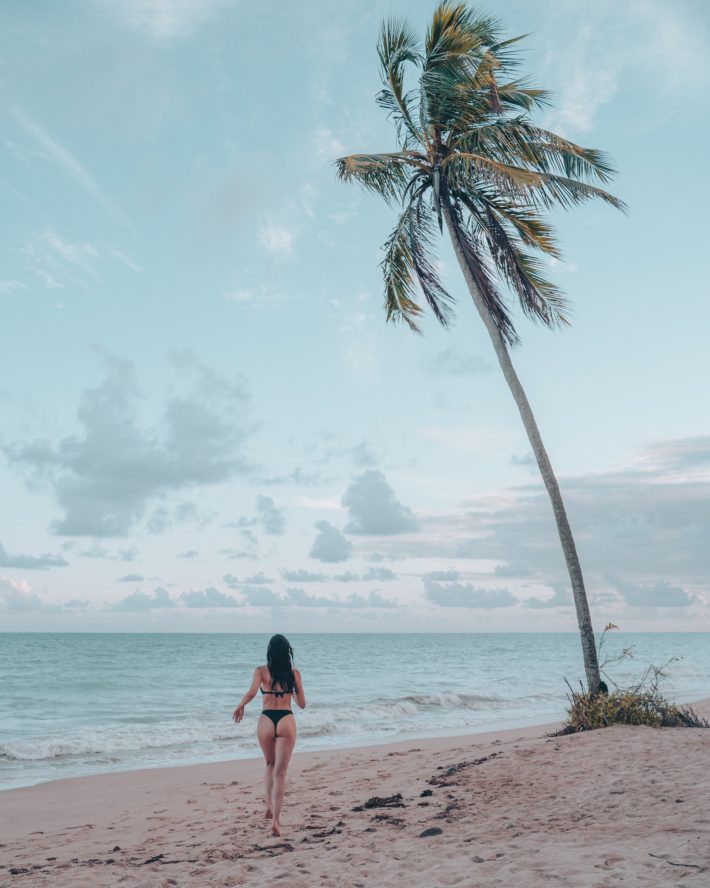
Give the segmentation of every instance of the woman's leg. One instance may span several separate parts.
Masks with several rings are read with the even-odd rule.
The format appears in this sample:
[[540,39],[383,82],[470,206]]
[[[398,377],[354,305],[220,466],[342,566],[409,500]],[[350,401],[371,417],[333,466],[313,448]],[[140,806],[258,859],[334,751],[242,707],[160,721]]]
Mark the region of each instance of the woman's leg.
[[275,742],[275,758],[273,780],[272,805],[273,818],[272,825],[272,834],[280,836],[280,818],[285,790],[286,773],[296,741],[296,722],[294,716],[286,716],[280,720],[277,729],[277,738]]
[[265,778],[265,785],[266,807],[265,818],[272,818],[273,814],[271,801],[273,792],[275,757],[276,742],[274,738],[274,725],[270,718],[266,716],[260,716],[257,723],[257,736],[266,761]]

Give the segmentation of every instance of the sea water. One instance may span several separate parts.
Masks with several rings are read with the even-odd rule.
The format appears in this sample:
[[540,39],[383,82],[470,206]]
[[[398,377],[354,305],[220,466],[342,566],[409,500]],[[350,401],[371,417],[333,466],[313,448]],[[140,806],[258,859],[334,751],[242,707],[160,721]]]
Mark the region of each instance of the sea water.
[[[108,771],[254,757],[260,754],[254,737],[262,696],[247,706],[244,720],[237,726],[230,717],[249,684],[255,667],[264,663],[268,636],[253,634],[132,634],[0,633],[0,789],[65,777]],[[579,637],[575,634],[303,634],[290,636],[308,702],[305,711],[296,710],[299,750],[312,750],[547,723],[564,717],[568,681],[576,688],[584,677]],[[702,633],[608,634],[604,657],[611,657],[632,646],[634,656],[607,670],[615,681],[625,685],[640,679],[646,667],[671,661],[663,690],[680,703],[710,696],[710,635]]]

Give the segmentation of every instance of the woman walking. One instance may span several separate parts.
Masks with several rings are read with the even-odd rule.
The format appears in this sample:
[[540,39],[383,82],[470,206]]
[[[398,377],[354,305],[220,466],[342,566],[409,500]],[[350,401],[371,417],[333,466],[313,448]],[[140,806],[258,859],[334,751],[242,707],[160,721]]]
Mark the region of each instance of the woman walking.
[[265,781],[266,807],[265,817],[271,819],[271,830],[273,835],[280,836],[280,816],[284,797],[286,772],[296,741],[297,734],[295,717],[290,707],[292,695],[301,709],[305,708],[306,704],[300,671],[293,668],[293,651],[288,641],[282,634],[272,636],[267,649],[267,665],[256,667],[250,688],[234,711],[233,718],[237,724],[242,720],[246,704],[260,691],[263,696],[263,709],[257,724],[257,736],[266,761]]

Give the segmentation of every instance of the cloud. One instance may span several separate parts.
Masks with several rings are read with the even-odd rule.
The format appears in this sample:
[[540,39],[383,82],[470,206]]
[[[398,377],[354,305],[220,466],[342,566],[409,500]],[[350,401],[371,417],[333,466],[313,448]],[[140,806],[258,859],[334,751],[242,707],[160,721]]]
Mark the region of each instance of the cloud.
[[379,581],[384,582],[397,579],[397,575],[390,569],[385,567],[378,567],[370,566],[362,577],[362,581]]
[[150,611],[151,610],[176,607],[175,601],[164,588],[159,587],[154,590],[152,595],[137,591],[120,600],[112,605],[110,609],[115,611],[138,612]]
[[301,607],[328,608],[388,608],[397,607],[397,603],[391,600],[385,599],[377,590],[373,590],[366,596],[359,595],[354,593],[344,598],[332,598],[325,596],[314,596],[300,588],[288,588],[286,592],[286,599],[285,603]]
[[11,296],[20,291],[27,288],[27,284],[21,281],[15,280],[0,280],[0,296]]
[[175,556],[182,559],[191,560],[199,557],[199,552],[196,550],[187,550]]
[[64,567],[69,564],[62,556],[56,555],[46,554],[39,556],[19,555],[11,556],[0,542],[0,567],[30,570],[46,570],[55,567]]
[[[369,566],[363,575],[349,571],[334,575],[332,579],[339,582],[385,582],[396,580],[397,576],[390,568]],[[282,575],[286,580],[294,582],[303,582],[324,581],[330,578],[324,573],[314,573],[302,569],[291,571],[282,571]]]
[[161,42],[169,42],[187,38],[193,34],[196,29],[211,20],[220,8],[227,6],[227,0],[123,0],[119,5],[109,0],[101,0],[103,6],[113,13],[118,13],[130,25]]
[[174,353],[170,359],[177,373],[192,382],[188,394],[173,394],[165,403],[160,429],[142,429],[137,420],[140,394],[131,362],[104,355],[107,372],[105,380],[81,395],[77,416],[82,431],[53,443],[42,439],[1,446],[12,466],[26,471],[32,484],[46,484],[52,489],[64,516],[53,525],[56,533],[72,536],[119,536],[127,534],[144,513],[149,502],[189,487],[214,484],[254,471],[244,456],[245,444],[253,429],[246,419],[250,400],[243,382],[220,377],[188,353]]
[[195,503],[184,501],[171,508],[160,506],[153,511],[146,522],[146,528],[150,533],[161,534],[180,524],[194,524],[197,530],[202,530],[210,523],[214,516],[212,513],[200,512]]
[[460,577],[460,573],[456,570],[451,569],[447,570],[437,570],[428,572],[422,576],[425,581],[437,581],[441,582],[452,581],[457,581]]
[[239,601],[214,587],[209,587],[203,590],[193,590],[185,591],[181,594],[180,599],[185,606],[189,608],[230,608],[243,606]]
[[[710,567],[710,435],[655,441],[618,467],[602,471],[560,476],[559,481],[588,587],[605,583],[607,574],[625,577],[629,582],[649,584],[663,580],[696,591],[709,590]],[[506,566],[495,568],[499,576],[531,576],[552,587],[569,582],[549,499],[541,481],[534,481],[467,499],[461,512],[428,516],[422,519],[422,533],[412,538],[370,540],[371,547],[390,558],[427,557],[492,560]]]
[[538,597],[531,596],[523,601],[525,606],[536,609],[543,609],[557,607],[570,607],[574,604],[571,592],[568,588],[561,586],[556,586],[551,597],[546,599],[542,599]]
[[270,577],[266,576],[263,572],[260,571],[255,574],[249,577],[245,578],[245,583],[248,584],[255,584],[255,585],[272,583],[273,581]]
[[0,609],[4,611],[21,612],[42,610],[44,606],[41,600],[32,590],[29,584],[25,581],[16,581],[0,575]]
[[418,529],[418,521],[412,510],[397,500],[383,473],[378,470],[369,470],[354,478],[341,500],[342,505],[348,509],[349,519],[344,531],[351,534],[386,535],[397,534]]
[[360,467],[370,467],[376,465],[379,461],[379,457],[374,452],[368,443],[364,439],[356,445],[351,450],[354,464]]
[[321,160],[332,161],[345,154],[345,147],[341,141],[332,132],[329,128],[321,125],[316,132],[313,139],[316,156]]
[[621,594],[626,604],[632,607],[686,607],[696,602],[697,598],[687,592],[681,587],[664,580],[648,585],[639,585],[619,580],[615,580],[614,584]]
[[61,603],[46,603],[34,592],[29,584],[23,580],[16,581],[0,575],[0,612],[13,613],[33,612],[54,613],[81,610],[86,610],[89,603],[84,600],[74,599]]
[[463,353],[452,345],[432,356],[428,366],[432,373],[438,375],[473,376],[492,371],[494,366],[488,361],[474,354]]
[[16,109],[15,116],[27,132],[31,134],[49,158],[53,161],[91,197],[106,210],[113,212],[113,206],[94,179],[70,151],[50,136],[45,129],[21,111]]
[[237,576],[228,573],[223,576],[223,580],[228,587],[235,589],[237,589],[245,585],[261,585],[273,583],[273,580],[260,571],[253,575],[242,580],[240,580]]
[[308,554],[313,558],[325,562],[342,562],[349,558],[353,550],[353,544],[345,538],[341,532],[326,520],[317,521],[315,525],[319,532]]
[[259,231],[258,235],[259,241],[264,250],[268,253],[279,258],[284,258],[292,255],[295,236],[295,232],[289,228],[277,226],[270,218]]
[[283,598],[271,590],[260,585],[254,586],[247,586],[240,589],[241,594],[243,595],[247,604],[253,606],[267,606],[276,607],[283,606],[285,602]]
[[[636,78],[643,83],[644,94],[655,93],[657,99],[674,98],[672,111],[679,114],[683,108],[691,109],[707,89],[709,79],[706,62],[708,51],[707,28],[699,28],[692,4],[669,4],[660,0],[631,0],[621,5],[613,0],[600,0],[584,9],[584,16],[580,19],[580,7],[576,0],[557,0],[549,5],[549,15],[556,27],[541,27],[540,33],[547,36],[547,43],[543,47],[547,68],[545,83],[552,88],[555,98],[554,107],[544,124],[554,129],[583,133],[591,131],[601,110],[614,99],[621,86],[628,92]],[[636,36],[632,42],[627,39],[630,31]]]
[[144,581],[144,577],[142,574],[134,573],[129,573],[119,578],[118,581],[123,583],[130,582],[140,582]]
[[273,499],[267,496],[259,495],[257,501],[257,509],[258,519],[266,534],[278,535],[284,533],[285,521],[283,510],[276,507]]
[[325,581],[329,578],[325,573],[309,571],[303,568],[292,570],[285,569],[281,571],[282,578],[290,582],[321,582]]
[[425,597],[433,603],[443,607],[486,608],[484,609],[506,607],[516,604],[517,600],[507,589],[491,589],[475,588],[472,584],[456,582],[444,583],[429,579],[425,579]]

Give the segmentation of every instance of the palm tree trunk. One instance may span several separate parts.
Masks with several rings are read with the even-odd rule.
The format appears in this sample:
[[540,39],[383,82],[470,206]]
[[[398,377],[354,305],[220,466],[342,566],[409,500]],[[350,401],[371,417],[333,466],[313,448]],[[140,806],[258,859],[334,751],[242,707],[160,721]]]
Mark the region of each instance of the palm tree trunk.
[[511,361],[506,344],[490,314],[472,273],[447,201],[442,200],[443,213],[454,250],[476,308],[491,338],[501,368],[518,408],[534,454],[551,501],[561,543],[571,582],[580,633],[587,682],[590,693],[595,693],[600,687],[600,676],[595,641],[582,573],[574,540],[556,478],[542,440],[529,402]]

